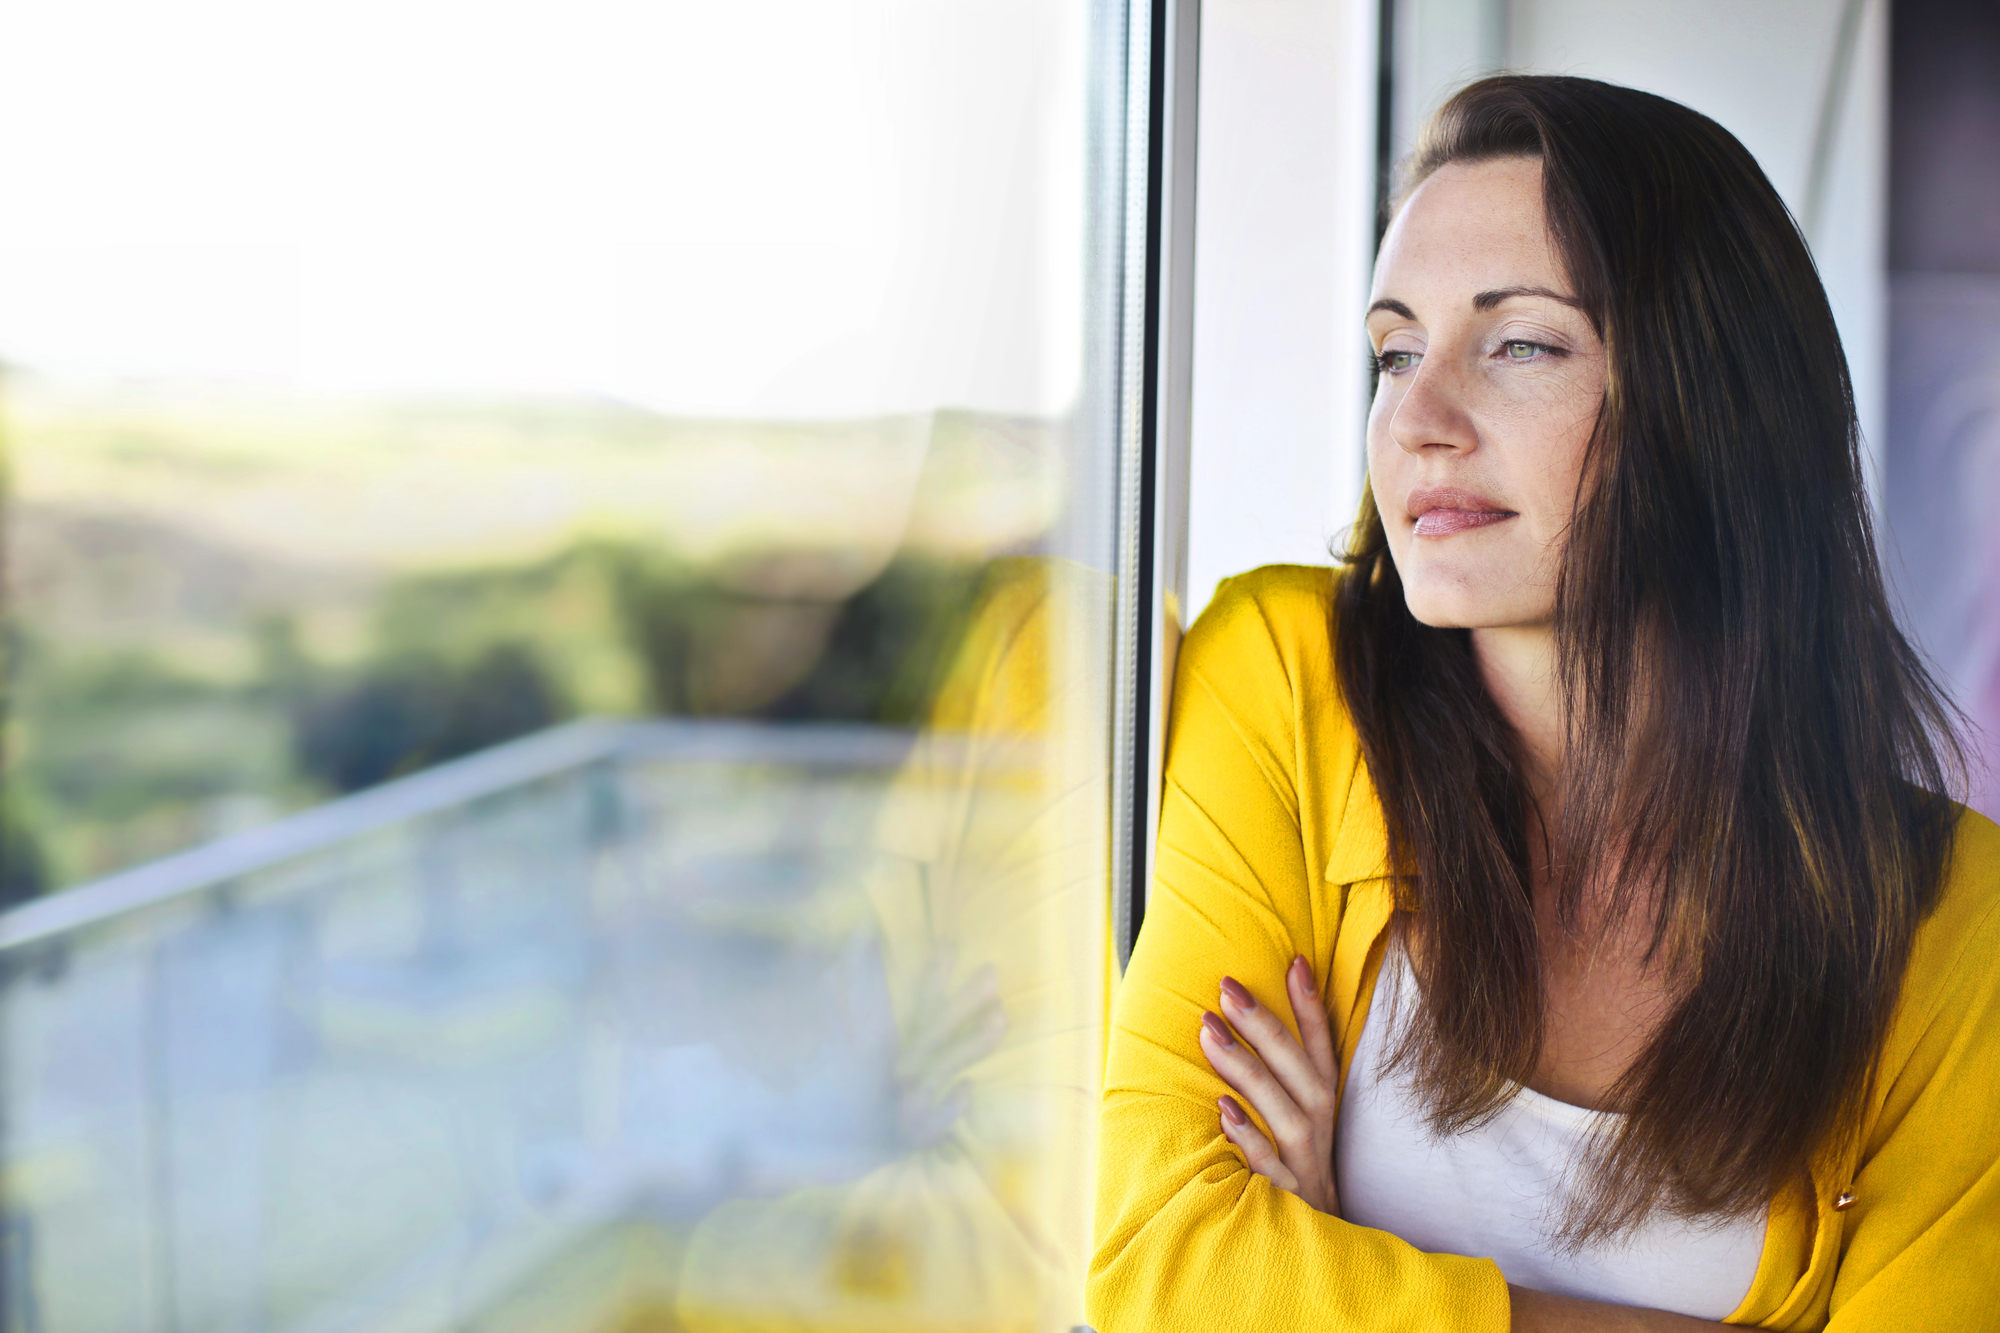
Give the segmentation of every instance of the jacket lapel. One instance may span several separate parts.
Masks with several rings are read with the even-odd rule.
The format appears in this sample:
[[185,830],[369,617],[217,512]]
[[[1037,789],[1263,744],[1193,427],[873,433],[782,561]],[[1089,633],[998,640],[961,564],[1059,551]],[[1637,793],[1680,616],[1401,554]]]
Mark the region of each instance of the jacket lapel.
[[1337,1027],[1343,1074],[1351,1059],[1365,1019],[1381,957],[1380,945],[1394,911],[1394,896],[1388,873],[1386,826],[1365,762],[1357,758],[1323,878],[1336,889],[1337,920],[1325,991],[1330,1015]]

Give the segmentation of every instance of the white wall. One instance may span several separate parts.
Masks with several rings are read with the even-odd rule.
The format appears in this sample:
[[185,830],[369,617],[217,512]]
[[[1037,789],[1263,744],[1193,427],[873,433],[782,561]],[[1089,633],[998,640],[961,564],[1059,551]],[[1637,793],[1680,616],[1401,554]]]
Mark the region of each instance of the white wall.
[[1203,13],[1188,565],[1189,617],[1208,601],[1219,578],[1266,562],[1327,560],[1328,542],[1350,523],[1359,499],[1367,383],[1361,322],[1373,244],[1374,5],[1336,0],[1205,0]]
[[1844,7],[1840,0],[1676,0],[1672,5],[1618,0],[1512,0],[1507,12],[1507,65],[1521,71],[1585,75],[1644,89],[1682,102],[1712,117],[1745,143],[1808,231],[1850,360],[1864,439],[1882,439],[1886,391],[1886,258],[1887,0],[1865,0],[1854,57],[1834,127],[1828,185],[1817,227],[1805,216],[1813,147]]
[[1411,151],[1417,130],[1449,93],[1465,83],[1501,69],[1507,64],[1508,6],[1505,0],[1395,0],[1393,22],[1395,55],[1393,67],[1391,147],[1394,158],[1399,161]]

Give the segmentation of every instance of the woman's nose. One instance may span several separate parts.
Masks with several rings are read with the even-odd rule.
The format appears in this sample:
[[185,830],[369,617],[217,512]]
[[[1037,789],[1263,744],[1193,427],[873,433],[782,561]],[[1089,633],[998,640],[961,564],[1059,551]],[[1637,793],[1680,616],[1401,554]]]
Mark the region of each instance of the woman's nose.
[[1476,447],[1478,436],[1462,397],[1461,386],[1449,367],[1427,357],[1412,375],[1386,426],[1392,441],[1407,453],[1420,454],[1428,450],[1445,449],[1460,453]]

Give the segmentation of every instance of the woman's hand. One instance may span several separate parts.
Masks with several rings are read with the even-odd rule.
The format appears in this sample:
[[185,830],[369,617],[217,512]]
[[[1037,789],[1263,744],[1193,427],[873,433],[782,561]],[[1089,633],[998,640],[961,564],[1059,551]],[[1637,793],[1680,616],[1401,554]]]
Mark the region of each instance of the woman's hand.
[[1221,1008],[1228,1021],[1205,1012],[1200,1033],[1201,1046],[1213,1068],[1261,1117],[1277,1140],[1275,1147],[1232,1096],[1219,1099],[1223,1135],[1242,1152],[1250,1169],[1324,1213],[1339,1215],[1333,1170],[1336,1087],[1339,1075],[1324,1006],[1317,992],[1310,964],[1299,956],[1287,971],[1286,990],[1300,1036],[1296,1040],[1278,1015],[1258,1003],[1240,983],[1226,976],[1221,983]]

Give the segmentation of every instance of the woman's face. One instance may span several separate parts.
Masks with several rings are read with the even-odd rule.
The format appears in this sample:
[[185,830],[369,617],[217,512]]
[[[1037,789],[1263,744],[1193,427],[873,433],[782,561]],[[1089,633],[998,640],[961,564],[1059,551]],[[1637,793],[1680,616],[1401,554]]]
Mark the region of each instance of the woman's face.
[[1539,160],[1510,158],[1441,168],[1416,188],[1382,242],[1367,325],[1381,371],[1368,429],[1370,482],[1412,615],[1426,625],[1478,629],[1544,626],[1552,616],[1555,580],[1586,452],[1605,393],[1604,349],[1588,318],[1573,302],[1570,282],[1545,224]]

